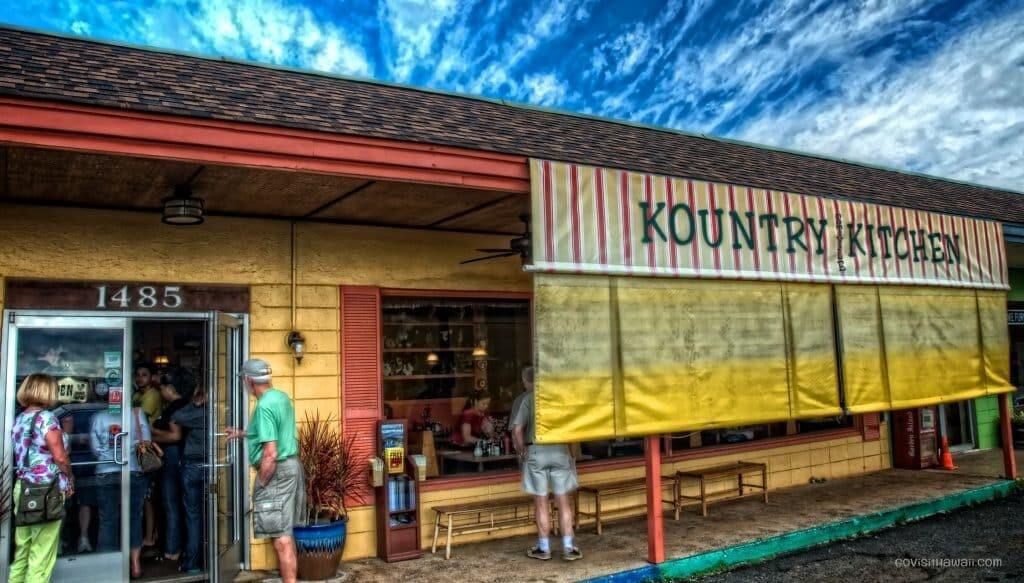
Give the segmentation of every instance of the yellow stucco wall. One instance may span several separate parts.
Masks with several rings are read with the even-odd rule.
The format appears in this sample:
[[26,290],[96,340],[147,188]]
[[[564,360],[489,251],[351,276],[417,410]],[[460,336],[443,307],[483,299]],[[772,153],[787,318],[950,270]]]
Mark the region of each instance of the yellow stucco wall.
[[[371,285],[396,288],[530,291],[530,279],[513,259],[460,266],[458,261],[475,255],[474,248],[505,245],[505,238],[405,230],[302,223],[297,228],[297,328],[307,337],[308,353],[301,366],[295,366],[283,340],[291,326],[290,291],[290,231],[288,222],[213,217],[197,228],[162,226],[156,213],[129,213],[0,204],[0,304],[3,308],[3,277],[60,279],[239,284],[252,286],[250,352],[273,363],[277,386],[294,397],[299,418],[309,411],[340,413],[339,326],[339,285]],[[883,426],[883,441],[862,443],[859,436],[676,464],[680,468],[741,459],[768,461],[770,469],[770,483],[773,488],[805,483],[810,476],[834,478],[888,467],[888,440]],[[428,545],[432,536],[432,505],[519,493],[516,482],[495,485],[427,492],[422,496],[423,542]],[[375,555],[374,508],[366,507],[352,510],[345,559]],[[252,541],[252,568],[273,568],[274,553],[266,541]],[[580,481],[588,483],[642,475],[642,467],[584,474]],[[642,503],[642,497],[609,501],[609,506]],[[499,536],[529,533],[528,529],[503,531]],[[489,537],[480,535],[456,539],[461,543]]]

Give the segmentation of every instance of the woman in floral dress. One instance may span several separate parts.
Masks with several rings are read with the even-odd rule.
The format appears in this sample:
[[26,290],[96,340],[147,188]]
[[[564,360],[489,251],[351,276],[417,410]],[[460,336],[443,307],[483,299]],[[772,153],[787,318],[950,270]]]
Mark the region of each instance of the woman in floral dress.
[[[14,496],[16,506],[22,481],[35,485],[49,484],[56,479],[65,498],[73,495],[73,479],[65,436],[55,415],[47,409],[55,405],[57,398],[57,384],[54,378],[45,374],[31,374],[21,384],[16,395],[17,402],[25,409],[16,417],[12,430],[16,484]],[[10,568],[9,581],[15,583],[49,581],[55,564],[60,536],[61,520],[32,525],[15,527],[15,555]]]

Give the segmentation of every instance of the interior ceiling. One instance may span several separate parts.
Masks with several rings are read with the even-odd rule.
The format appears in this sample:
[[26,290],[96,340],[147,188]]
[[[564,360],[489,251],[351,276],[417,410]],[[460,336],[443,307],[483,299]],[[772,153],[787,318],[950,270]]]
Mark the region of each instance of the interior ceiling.
[[175,161],[11,146],[0,148],[0,200],[130,210],[160,210],[162,199],[170,195],[175,185],[190,183],[195,196],[205,199],[208,213],[216,215],[273,217],[357,224],[482,232],[514,235],[523,229],[518,216],[529,213],[529,197],[524,194],[386,181],[321,174],[201,164]]

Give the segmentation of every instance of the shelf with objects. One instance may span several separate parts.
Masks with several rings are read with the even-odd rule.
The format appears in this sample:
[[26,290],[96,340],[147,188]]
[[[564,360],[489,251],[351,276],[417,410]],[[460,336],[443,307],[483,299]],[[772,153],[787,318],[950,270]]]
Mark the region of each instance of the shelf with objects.
[[[382,296],[381,345],[382,381],[385,418],[405,420],[408,424],[410,450],[427,456],[427,477],[511,470],[517,466],[507,425],[513,401],[523,390],[520,378],[521,369],[531,363],[530,299],[528,295],[518,294],[514,297],[457,297],[396,294]],[[463,424],[470,425],[469,435],[465,434]]]

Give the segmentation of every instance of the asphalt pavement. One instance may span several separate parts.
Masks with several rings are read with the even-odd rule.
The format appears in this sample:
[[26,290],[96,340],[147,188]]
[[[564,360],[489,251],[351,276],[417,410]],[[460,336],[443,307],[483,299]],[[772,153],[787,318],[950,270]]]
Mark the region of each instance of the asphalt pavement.
[[1024,578],[1024,494],[1018,492],[1008,498],[895,527],[870,536],[835,543],[750,566],[700,578],[701,583],[845,581],[860,583],[880,581],[938,581],[943,582],[1016,580]]

